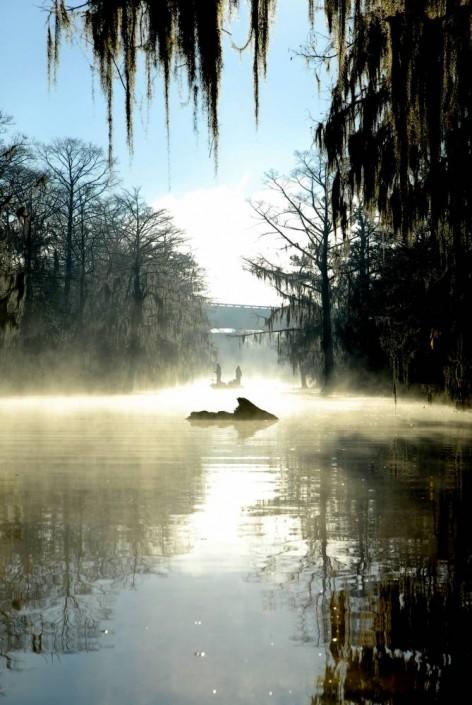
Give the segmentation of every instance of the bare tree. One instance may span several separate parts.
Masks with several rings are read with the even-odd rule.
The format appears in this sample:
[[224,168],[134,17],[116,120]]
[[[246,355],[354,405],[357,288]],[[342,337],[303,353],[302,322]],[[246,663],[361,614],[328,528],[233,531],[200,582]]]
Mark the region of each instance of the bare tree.
[[144,383],[188,378],[205,363],[208,350],[208,328],[203,305],[203,283],[202,274],[168,211],[153,209],[144,202],[138,190],[112,195],[109,190],[115,180],[100,149],[73,139],[59,140],[48,146],[32,147],[2,136],[9,123],[0,116],[0,351],[5,369],[3,377],[6,385],[36,384],[40,387],[62,381],[68,383],[131,386],[137,377]]
[[115,197],[114,228],[121,253],[126,255],[124,265],[128,270],[128,295],[130,304],[128,352],[130,380],[133,381],[137,362],[142,350],[145,302],[152,294],[156,300],[163,288],[159,280],[169,267],[170,258],[174,256],[176,247],[183,242],[180,231],[176,228],[170,213],[164,209],[155,210],[144,202],[138,188],[124,192]]
[[331,182],[325,162],[318,156],[308,153],[297,153],[298,165],[287,179],[272,172],[268,174],[267,184],[275,196],[273,204],[258,202],[252,204],[254,210],[267,229],[264,234],[279,239],[281,249],[289,252],[290,264],[285,268],[262,257],[248,261],[249,270],[260,278],[268,280],[287,303],[292,314],[296,315],[299,321],[309,316],[318,320],[318,325],[313,329],[319,338],[322,357],[322,386],[326,389],[331,384],[334,366],[332,319],[332,283],[335,276],[336,261],[340,254],[342,243],[336,242],[331,213]]
[[113,173],[101,149],[91,144],[87,144],[77,139],[68,138],[54,141],[52,144],[40,147],[39,152],[40,157],[49,171],[50,177],[57,187],[62,196],[58,205],[58,213],[65,225],[64,234],[64,317],[68,322],[71,312],[71,290],[73,275],[74,235],[83,223],[84,211],[88,205],[94,202],[110,188],[113,182]]

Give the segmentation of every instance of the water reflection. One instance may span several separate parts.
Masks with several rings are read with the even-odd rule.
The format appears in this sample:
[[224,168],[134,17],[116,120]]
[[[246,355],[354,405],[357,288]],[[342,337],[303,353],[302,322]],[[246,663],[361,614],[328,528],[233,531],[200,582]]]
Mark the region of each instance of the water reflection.
[[141,407],[132,400],[58,405],[45,413],[33,402],[0,409],[0,657],[5,695],[10,703],[96,702],[181,704],[217,701],[233,705],[237,703],[405,705],[454,702],[453,693],[466,687],[470,650],[472,570],[472,449],[470,416],[446,415],[445,423],[420,406],[395,410],[389,403],[360,400],[289,400],[283,413],[274,400],[272,409],[283,418],[277,424],[197,425],[187,423],[188,403],[167,411],[147,398]]
[[[147,574],[165,574],[169,557],[191,549],[191,537],[180,529],[201,494],[200,454],[188,438],[183,450],[170,436],[165,443],[157,438],[153,417],[134,419],[101,413],[42,416],[34,411],[4,419],[1,436],[2,468],[0,479],[0,634],[2,662],[7,669],[19,668],[18,653],[27,651],[52,655],[94,651],[99,648],[102,637],[109,634],[114,598],[118,591],[135,587],[137,576]],[[159,433],[171,432],[171,425],[160,424]]]
[[277,421],[265,420],[254,421],[212,420],[197,420],[193,419],[188,421],[191,426],[195,428],[202,428],[210,429],[219,428],[234,429],[239,439],[248,439],[253,437],[257,432],[268,428],[278,422]]
[[[314,448],[303,443],[301,450],[294,447],[282,458],[280,491],[274,502],[252,508],[254,514],[297,513],[306,550],[293,571],[278,564],[287,558],[284,550],[269,558],[260,574],[266,581],[271,574],[278,582],[285,571],[284,592],[299,616],[297,639],[314,644],[324,664],[311,700],[312,704],[353,703],[449,703],[455,694],[468,687],[467,674],[471,655],[470,636],[472,625],[472,531],[471,508],[472,495],[470,426],[466,423],[453,428],[456,438],[429,435],[432,428],[445,430],[439,423],[421,423],[422,436],[398,427],[393,439],[330,430],[326,436],[315,434]],[[287,437],[296,445],[297,431],[294,427]]]

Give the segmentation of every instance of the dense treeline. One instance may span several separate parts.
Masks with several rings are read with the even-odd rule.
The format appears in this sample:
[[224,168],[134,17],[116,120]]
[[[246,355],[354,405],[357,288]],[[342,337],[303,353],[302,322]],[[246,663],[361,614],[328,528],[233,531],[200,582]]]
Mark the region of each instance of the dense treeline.
[[[331,202],[332,178],[323,159],[311,153],[298,154],[298,166],[288,178],[269,173],[268,184],[274,195],[269,202],[253,204],[256,213],[263,222],[279,253],[272,258],[259,258],[248,262],[250,270],[257,276],[270,282],[282,298],[282,306],[273,312],[270,322],[273,333],[278,332],[281,356],[299,368],[303,385],[311,375],[326,391],[336,383],[348,380],[362,386],[375,383],[385,388],[392,375],[395,395],[400,386],[413,388],[430,397],[445,392],[460,403],[470,399],[470,374],[466,366],[465,351],[458,351],[455,342],[458,331],[458,323],[455,299],[451,294],[454,272],[445,242],[437,239],[427,223],[409,240],[398,239],[379,217],[372,218],[359,202],[353,208],[344,232],[337,231],[333,224]],[[464,293],[470,298],[470,286]]]
[[469,67],[472,56],[472,2],[468,0],[367,0],[361,3],[350,0],[325,1],[336,73],[327,120],[318,128],[319,143],[327,155],[334,179],[332,193],[333,213],[346,232],[356,203],[361,200],[370,213],[377,215],[385,229],[402,243],[394,247],[388,277],[390,287],[385,301],[390,353],[395,374],[418,376],[446,390],[449,396],[461,403],[472,398],[472,335],[469,321],[472,298],[472,222],[471,191],[468,177],[472,163],[472,133],[470,115],[472,84]]
[[204,283],[196,261],[185,246],[183,233],[174,225],[170,212],[148,206],[137,190],[119,190],[116,176],[99,148],[72,138],[58,140],[48,145],[31,146],[22,139],[8,136],[9,120],[3,114],[1,118],[0,165],[0,351],[3,373],[2,388],[46,388],[61,385],[130,389],[139,384],[157,384],[190,378],[206,363],[208,355],[208,327],[204,311]]
[[[317,128],[317,142],[326,161],[326,184],[311,188],[309,169],[298,166],[287,189],[299,190],[299,199],[292,202],[282,193],[284,205],[276,214],[272,209],[272,232],[279,233],[283,221],[282,236],[293,255],[292,266],[281,273],[259,261],[251,264],[253,271],[282,288],[287,305],[274,319],[298,317],[294,330],[284,334],[283,353],[303,369],[316,369],[325,388],[331,384],[336,365],[337,372],[359,370],[376,374],[391,369],[395,395],[399,385],[422,387],[430,399],[434,393],[443,393],[460,404],[472,402],[472,334],[469,321],[472,302],[472,257],[470,185],[467,179],[472,159],[472,136],[470,114],[472,87],[470,76],[472,3],[468,0],[403,0],[354,2],[325,0],[329,34],[328,46],[320,50],[318,34],[303,52],[308,63],[332,65],[335,77],[328,116]],[[329,219],[336,224],[344,247],[337,247],[334,232],[324,244],[318,229],[328,215],[319,212],[320,200],[329,205]],[[287,235],[302,234],[309,251],[301,252],[299,242],[291,245]],[[307,276],[309,281],[300,290],[300,280]],[[286,221],[287,211],[298,229]]]
[[[315,337],[323,358],[322,375],[325,386],[329,386],[340,347],[369,366],[384,368],[386,357],[396,380],[422,383],[446,392],[449,397],[461,403],[472,398],[472,331],[469,322],[472,299],[472,215],[469,180],[472,161],[471,96],[472,0],[324,0],[324,16],[327,22],[328,46],[320,50],[315,42],[306,49],[306,60],[330,64],[335,73],[328,116],[317,131],[318,143],[329,164],[329,197],[333,219],[350,242],[360,202],[382,235],[381,263],[367,279],[359,265],[319,242],[313,248],[326,259],[295,249],[290,282],[285,278],[291,308],[301,294],[297,313],[306,321],[292,335],[309,368]],[[216,151],[218,132],[218,90],[222,67],[222,34],[240,0],[180,2],[165,3],[157,9],[150,1],[113,0],[106,4],[93,0],[69,8],[62,0],[50,0],[48,45],[51,70],[57,67],[62,28],[87,35],[111,110],[115,64],[124,66],[129,139],[132,132],[132,101],[138,56],[144,53],[149,79],[158,66],[162,71],[166,107],[172,70],[185,76],[196,106],[203,105]],[[256,116],[260,73],[264,74],[275,0],[249,0],[249,43],[252,47]],[[268,272],[260,261],[253,271],[271,279],[278,289],[286,273]],[[303,285],[294,279],[305,269],[319,281]],[[315,3],[307,0],[308,26],[314,27]],[[342,277],[335,268],[340,261],[344,264]],[[285,352],[294,360],[293,344]],[[353,243],[352,256],[363,246]]]

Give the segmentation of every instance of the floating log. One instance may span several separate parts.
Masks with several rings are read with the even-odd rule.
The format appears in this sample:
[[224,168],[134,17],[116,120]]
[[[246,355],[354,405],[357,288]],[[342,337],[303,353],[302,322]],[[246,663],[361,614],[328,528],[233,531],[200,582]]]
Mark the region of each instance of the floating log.
[[222,411],[212,412],[204,410],[202,411],[192,411],[187,420],[279,420],[276,416],[258,407],[246,398],[237,397],[238,405],[233,412]]

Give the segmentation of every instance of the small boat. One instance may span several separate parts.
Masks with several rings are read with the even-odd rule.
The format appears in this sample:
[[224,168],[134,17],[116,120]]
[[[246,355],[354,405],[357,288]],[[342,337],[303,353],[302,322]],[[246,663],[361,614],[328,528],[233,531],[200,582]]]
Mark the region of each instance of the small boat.
[[212,389],[225,389],[232,388],[230,389],[238,388],[242,388],[242,385],[238,383],[235,381],[230,381],[232,382],[224,383],[226,382],[213,383],[210,385]]

